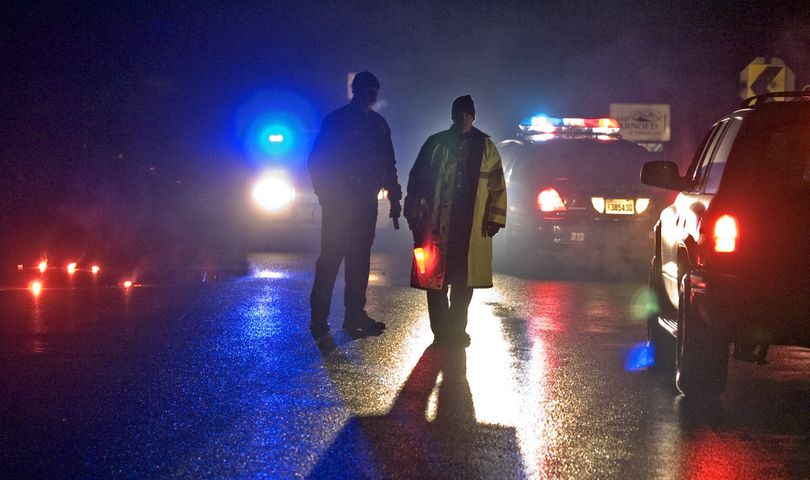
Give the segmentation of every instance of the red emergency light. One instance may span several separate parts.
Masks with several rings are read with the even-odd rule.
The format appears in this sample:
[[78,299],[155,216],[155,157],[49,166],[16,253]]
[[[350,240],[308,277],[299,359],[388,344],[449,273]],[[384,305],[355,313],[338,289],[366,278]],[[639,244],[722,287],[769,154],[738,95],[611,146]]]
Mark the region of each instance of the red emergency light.
[[539,193],[537,199],[538,208],[543,212],[548,212],[565,211],[566,207],[560,195],[556,189],[549,187]]
[[739,236],[739,226],[736,218],[727,214],[719,217],[715,223],[713,235],[714,237],[714,251],[721,253],[732,253],[736,251],[737,247],[737,243]]

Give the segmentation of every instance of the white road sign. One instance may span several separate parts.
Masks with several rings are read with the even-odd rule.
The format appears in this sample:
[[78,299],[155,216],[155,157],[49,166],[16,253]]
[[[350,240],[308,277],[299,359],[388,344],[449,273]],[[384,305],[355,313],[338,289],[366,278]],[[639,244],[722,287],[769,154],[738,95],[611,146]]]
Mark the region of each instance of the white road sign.
[[634,141],[643,142],[665,142],[670,141],[670,104],[630,104],[610,103],[610,116],[619,121],[621,128],[620,133],[623,138]]

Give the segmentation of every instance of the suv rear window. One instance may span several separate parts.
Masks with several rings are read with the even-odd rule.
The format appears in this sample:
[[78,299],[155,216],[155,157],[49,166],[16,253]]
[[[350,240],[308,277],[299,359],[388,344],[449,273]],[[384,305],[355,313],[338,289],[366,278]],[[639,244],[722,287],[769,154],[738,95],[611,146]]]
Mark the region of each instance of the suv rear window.
[[742,167],[741,172],[747,179],[755,179],[759,185],[767,184],[804,189],[810,187],[810,108],[785,108],[781,110],[772,109],[750,117],[744,123],[734,148],[733,155],[739,156]]
[[621,140],[613,141],[579,140],[554,140],[547,143],[529,144],[522,149],[510,177],[510,181],[534,181],[540,179],[553,179],[566,178],[584,186],[616,186],[639,183],[639,173],[643,164],[651,159],[651,155],[642,147],[631,142]]

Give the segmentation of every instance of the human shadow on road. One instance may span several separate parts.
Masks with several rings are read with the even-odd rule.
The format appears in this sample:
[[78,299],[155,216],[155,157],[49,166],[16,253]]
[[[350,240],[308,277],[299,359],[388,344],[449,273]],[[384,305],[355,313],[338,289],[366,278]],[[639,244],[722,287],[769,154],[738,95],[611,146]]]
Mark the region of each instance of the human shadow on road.
[[384,330],[377,331],[365,332],[361,331],[349,333],[350,332],[343,332],[338,338],[340,343],[336,342],[335,336],[331,332],[319,337],[314,337],[313,339],[320,353],[321,357],[326,358],[340,346],[344,345],[350,342],[372,337],[380,337],[384,332]]
[[[310,479],[359,478],[500,478],[521,478],[525,476],[515,430],[510,427],[491,425],[476,422],[472,395],[466,375],[466,354],[464,349],[440,347],[432,345],[427,348],[406,380],[387,415],[351,418],[310,473]],[[437,392],[435,403],[435,418],[428,420],[427,416],[435,388]]]

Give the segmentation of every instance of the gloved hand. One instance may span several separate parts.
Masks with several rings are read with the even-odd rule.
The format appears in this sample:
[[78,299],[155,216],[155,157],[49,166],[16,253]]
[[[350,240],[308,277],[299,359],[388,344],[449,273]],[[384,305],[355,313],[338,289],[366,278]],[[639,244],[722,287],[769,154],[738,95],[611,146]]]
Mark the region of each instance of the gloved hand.
[[389,217],[393,219],[394,229],[397,230],[400,228],[399,223],[399,219],[402,212],[402,208],[401,204],[399,200],[391,200],[390,203],[391,205],[390,210]]
[[399,200],[390,200],[390,209],[389,218],[396,219],[400,218],[402,213],[402,208],[401,204]]
[[492,222],[488,222],[486,230],[486,235],[489,237],[493,237],[497,234],[500,229],[504,227],[504,225]]

